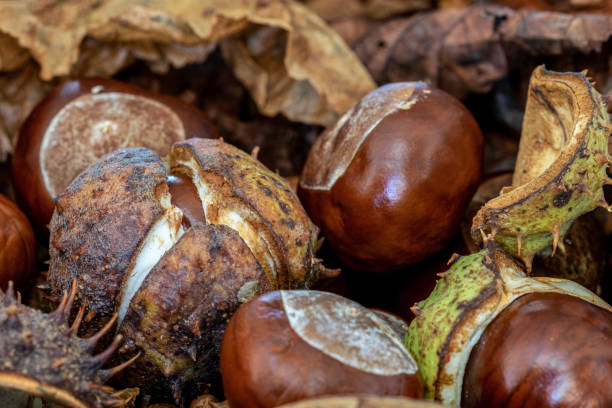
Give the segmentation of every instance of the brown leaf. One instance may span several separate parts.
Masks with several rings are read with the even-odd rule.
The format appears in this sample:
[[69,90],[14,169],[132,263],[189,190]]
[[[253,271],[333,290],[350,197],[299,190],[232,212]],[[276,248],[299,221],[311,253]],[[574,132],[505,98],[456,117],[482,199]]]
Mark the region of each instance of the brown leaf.
[[549,0],[481,0],[477,1],[469,0],[440,0],[437,5],[442,8],[447,7],[469,6],[475,3],[483,3],[494,4],[509,7],[514,9],[527,8],[542,10],[564,12],[568,13],[577,12],[589,12],[612,13],[612,3],[607,0],[557,0],[553,1]]
[[229,405],[227,401],[218,402],[214,396],[206,394],[201,396],[197,398],[191,403],[190,408],[229,408]]
[[[351,45],[377,82],[424,80],[461,98],[470,93],[486,93],[492,90],[497,81],[507,76],[510,68],[525,65],[525,57],[536,59],[535,64],[554,63],[550,58],[564,58],[563,64],[573,59],[586,65],[577,69],[592,68],[604,79],[604,83],[610,83],[609,64],[605,51],[612,35],[612,15],[598,14],[571,14],[523,9],[519,11],[499,6],[474,6],[465,8],[451,8],[416,14],[408,18],[397,18],[384,23],[373,24]],[[343,21],[343,32],[350,32],[346,26],[349,22]],[[569,65],[561,70],[577,70]],[[529,74],[535,65],[530,65]],[[591,59],[585,63],[587,55]],[[363,26],[362,21],[356,23]]]
[[[64,76],[111,76],[138,60],[144,60],[152,71],[161,73],[193,63],[203,62],[219,41],[229,65],[251,94],[261,112],[271,117],[280,113],[295,121],[324,125],[332,124],[336,118],[375,86],[369,74],[342,39],[317,16],[303,5],[292,0],[270,2],[262,0],[230,0],[221,2],[216,0],[26,0],[14,2],[0,2],[0,71],[16,70],[32,56],[40,68],[40,78],[45,81]],[[4,136],[0,135],[0,154],[9,151],[8,141],[14,142],[16,126],[4,124]],[[9,84],[22,78],[21,74],[8,72],[0,76],[0,81]],[[9,108],[0,111],[0,121],[22,123],[2,114]],[[42,97],[44,88],[39,80],[37,94]],[[32,95],[35,84],[28,84],[27,88]],[[29,109],[14,107],[10,109],[24,112]],[[13,101],[26,98],[14,95]]]
[[135,406],[136,400],[140,392],[139,388],[126,388],[118,391],[113,394],[113,398],[117,400],[116,407],[119,408],[132,408]]
[[471,92],[482,93],[488,92],[496,81],[505,76],[507,67],[506,59],[500,41],[500,34],[497,29],[499,21],[503,21],[512,10],[495,7],[473,7],[465,9],[447,9],[415,15],[409,18],[396,19],[376,27],[374,32],[362,36],[362,40],[354,45],[355,52],[367,66],[377,82],[407,81],[424,80],[457,96],[461,97]]
[[19,69],[0,75],[0,162],[6,160],[9,153],[11,153],[21,124],[52,85],[51,83],[44,83],[39,80],[36,66],[32,63],[28,63]]

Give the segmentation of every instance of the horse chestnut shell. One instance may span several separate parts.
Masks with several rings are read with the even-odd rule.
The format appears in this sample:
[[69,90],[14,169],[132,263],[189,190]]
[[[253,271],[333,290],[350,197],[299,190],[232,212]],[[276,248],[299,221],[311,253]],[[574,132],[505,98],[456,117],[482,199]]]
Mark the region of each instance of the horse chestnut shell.
[[13,281],[16,289],[24,293],[29,291],[36,269],[36,239],[32,228],[27,218],[15,204],[5,196],[0,194],[0,290],[7,290],[9,281]]
[[221,349],[221,369],[224,391],[230,405],[235,408],[250,407],[271,408],[281,404],[317,396],[359,393],[374,395],[397,395],[419,398],[423,395],[422,383],[414,359],[402,344],[402,337],[377,314],[348,299],[327,292],[295,290],[270,292],[255,299],[240,307],[228,324]]
[[117,330],[126,340],[125,350],[141,351],[142,355],[125,373],[124,384],[137,386],[156,399],[179,401],[196,389],[196,383],[214,384],[219,381],[218,368],[219,349],[226,324],[240,304],[257,295],[275,289],[309,287],[324,269],[314,255],[318,229],[313,225],[285,180],[239,149],[215,139],[190,139],[173,144],[164,162],[153,150],[142,148],[123,149],[108,154],[82,172],[56,200],[56,208],[50,224],[50,255],[49,284],[56,293],[61,293],[75,278],[78,286],[76,305],[86,304],[89,317],[82,324],[82,334],[88,335],[117,317]]
[[320,136],[311,149],[300,180],[298,194],[307,211],[342,261],[356,270],[382,272],[396,270],[417,262],[442,248],[457,230],[464,210],[477,186],[481,175],[483,156],[483,136],[473,116],[455,97],[421,82],[388,84],[367,95]]
[[[605,235],[594,213],[588,213],[581,216],[573,222],[566,234],[557,244],[561,250],[553,254],[551,246],[539,251],[534,258],[531,272],[531,276],[542,276],[555,277],[572,280],[601,296],[603,289],[603,285],[606,266]],[[511,172],[504,172],[488,177],[483,181],[474,195],[466,213],[461,228],[461,235],[464,244],[472,253],[480,250],[479,245],[472,238],[470,229],[473,217],[486,202],[493,199],[506,189],[511,188],[513,176]]]
[[165,156],[172,143],[194,137],[218,137],[213,125],[203,112],[177,98],[148,91],[127,83],[101,78],[67,80],[51,91],[36,107],[22,126],[12,161],[13,184],[18,202],[34,225],[38,233],[46,236],[48,232],[47,226],[52,216],[54,205],[53,199],[64,190],[78,174],[104,155],[114,150],[130,147],[147,147]]

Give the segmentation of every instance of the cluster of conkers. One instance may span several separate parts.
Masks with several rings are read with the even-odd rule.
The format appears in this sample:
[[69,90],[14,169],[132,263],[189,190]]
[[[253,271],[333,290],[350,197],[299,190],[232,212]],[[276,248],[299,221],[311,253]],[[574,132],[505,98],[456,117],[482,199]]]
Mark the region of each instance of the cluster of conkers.
[[[138,387],[152,401],[171,401],[182,405],[198,392],[221,382],[229,407],[321,406],[326,407],[398,407],[437,406],[413,399],[431,398],[451,406],[609,406],[612,402],[612,307],[578,284],[564,279],[528,276],[534,254],[551,246],[554,253],[575,219],[602,203],[602,185],[607,182],[609,121],[601,98],[582,74],[557,74],[538,68],[532,79],[519,158],[511,189],[507,188],[477,211],[470,233],[475,254],[455,258],[429,297],[413,307],[416,317],[409,326],[391,314],[368,309],[344,297],[308,289],[322,276],[330,274],[315,256],[320,228],[339,258],[355,269],[384,273],[407,267],[439,249],[458,231],[463,214],[480,180],[483,138],[474,118],[458,100],[423,83],[388,84],[368,95],[316,140],[297,188],[307,213],[285,179],[264,167],[256,158],[219,140],[203,115],[183,103],[112,82],[75,81],[63,85],[38,107],[24,127],[14,165],[15,175],[28,166],[34,170],[17,195],[43,230],[51,207],[48,284],[57,297],[71,290],[54,313],[46,316],[19,304],[10,287],[0,306],[0,325],[11,331],[6,341],[11,356],[0,368],[0,397],[28,404],[40,396],[58,404],[109,406],[118,401],[101,382],[118,373],[121,385]],[[76,137],[101,148],[84,163],[65,155],[66,142]],[[117,133],[127,138],[160,135],[160,145],[118,149]],[[117,368],[99,371],[123,339]],[[408,397],[412,399],[349,397],[361,394]],[[108,349],[93,357],[89,355],[97,344]],[[71,312],[75,320],[71,327],[65,322]],[[306,401],[328,395],[343,397]]]

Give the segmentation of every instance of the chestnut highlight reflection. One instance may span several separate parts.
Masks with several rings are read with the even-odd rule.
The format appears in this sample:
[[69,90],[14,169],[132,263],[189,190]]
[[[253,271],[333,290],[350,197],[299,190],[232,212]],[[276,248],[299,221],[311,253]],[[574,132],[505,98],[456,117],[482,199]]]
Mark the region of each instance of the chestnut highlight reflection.
[[608,407],[612,406],[612,313],[599,307],[573,296],[555,293],[531,293],[518,298],[491,322],[472,351],[466,368],[463,382],[461,407],[474,407]]
[[205,225],[206,223],[202,203],[199,197],[196,187],[191,179],[185,175],[181,174],[177,174],[168,176],[166,181],[171,195],[171,203],[180,209],[183,214],[182,223],[185,228],[197,225]]

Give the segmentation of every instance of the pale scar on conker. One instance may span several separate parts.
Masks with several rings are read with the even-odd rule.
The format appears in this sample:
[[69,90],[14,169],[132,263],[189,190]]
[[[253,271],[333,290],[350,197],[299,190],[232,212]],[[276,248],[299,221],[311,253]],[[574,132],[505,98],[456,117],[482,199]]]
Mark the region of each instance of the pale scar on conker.
[[56,207],[51,223],[49,282],[54,291],[61,292],[75,277],[78,285],[77,304],[85,304],[92,317],[82,325],[82,332],[89,333],[98,329],[118,312],[117,331],[126,337],[126,350],[142,351],[142,357],[124,373],[126,384],[138,386],[153,396],[171,395],[177,403],[199,383],[218,381],[218,352],[225,326],[240,304],[261,293],[275,289],[307,288],[327,271],[314,255],[318,232],[285,180],[239,149],[215,139],[190,139],[172,145],[163,161],[154,151],[143,148],[124,149],[110,153],[82,172],[56,200]]
[[307,290],[281,290],[262,295],[241,306],[229,323],[223,341],[221,353],[221,368],[225,396],[232,408],[271,408],[283,404],[308,398],[344,394],[397,395],[420,398],[424,392],[416,363],[402,342],[402,338],[388,322],[396,319],[383,316],[348,299],[326,292]]

